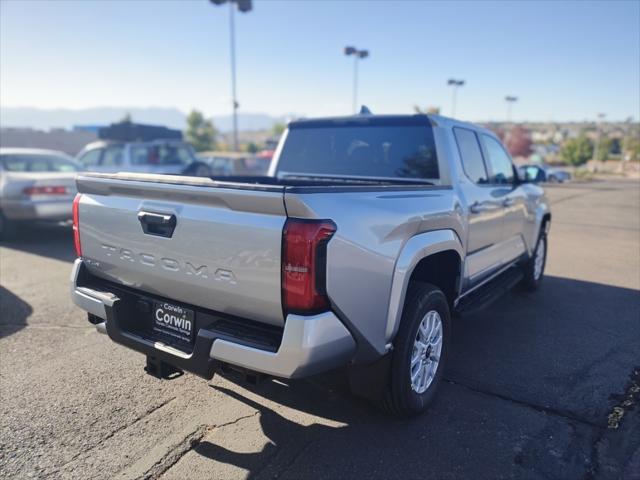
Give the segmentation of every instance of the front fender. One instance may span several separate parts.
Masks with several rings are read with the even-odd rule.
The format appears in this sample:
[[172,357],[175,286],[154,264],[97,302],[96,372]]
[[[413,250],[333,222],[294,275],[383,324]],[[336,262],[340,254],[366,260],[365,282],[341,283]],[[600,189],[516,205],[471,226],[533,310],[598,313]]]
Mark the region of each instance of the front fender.
[[449,229],[445,229],[422,233],[410,238],[401,250],[395,265],[392,282],[385,334],[386,342],[391,342],[398,330],[402,314],[408,284],[414,269],[421,260],[431,255],[441,252],[451,250],[457,252],[461,260],[460,267],[463,268],[465,256],[461,241],[456,233]]
[[[531,247],[531,251],[534,248],[538,238],[539,233],[541,230],[542,223],[546,217],[551,218],[551,214],[549,206],[547,201],[544,199],[536,206],[535,221],[535,229],[533,233],[533,237],[530,243]],[[548,234],[551,222],[549,220],[545,227],[545,234]]]

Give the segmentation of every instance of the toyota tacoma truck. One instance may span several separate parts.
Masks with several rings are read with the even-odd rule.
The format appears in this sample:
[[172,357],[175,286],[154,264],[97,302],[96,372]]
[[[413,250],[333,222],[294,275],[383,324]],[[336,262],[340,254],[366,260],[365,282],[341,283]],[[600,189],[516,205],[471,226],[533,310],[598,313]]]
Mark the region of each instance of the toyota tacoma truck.
[[165,379],[185,371],[210,379],[217,370],[295,379],[346,366],[354,393],[365,395],[397,417],[420,414],[431,401],[442,378],[451,347],[452,314],[477,310],[516,284],[534,290],[543,279],[551,214],[542,188],[519,178],[509,155],[495,134],[478,126],[435,115],[361,115],[290,122],[278,146],[268,176],[207,178],[127,173],[81,173],[77,179],[78,194],[73,205],[75,247],[78,255],[71,276],[72,301],[88,313],[88,320],[115,342],[146,355],[146,372]]

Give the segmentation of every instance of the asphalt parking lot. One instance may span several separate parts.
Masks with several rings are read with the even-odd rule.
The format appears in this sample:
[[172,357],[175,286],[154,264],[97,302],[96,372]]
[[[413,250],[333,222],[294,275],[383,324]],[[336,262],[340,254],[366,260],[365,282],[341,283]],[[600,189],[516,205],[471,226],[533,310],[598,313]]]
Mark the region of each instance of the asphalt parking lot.
[[299,478],[516,478],[537,479],[640,478],[640,335],[640,183],[622,180],[553,186],[547,190],[554,208],[546,277],[538,293],[512,292],[481,314],[456,319],[452,358],[437,400],[427,414],[409,421],[390,420],[347,392],[343,371],[297,382],[266,381],[257,386],[217,376],[210,382],[186,374],[172,381],[158,381],[143,373],[144,357],[116,345],[88,325],[84,314],[70,303],[68,279],[74,255],[70,231],[62,228],[33,228],[0,248],[0,476],[7,478],[164,478],[168,479]]

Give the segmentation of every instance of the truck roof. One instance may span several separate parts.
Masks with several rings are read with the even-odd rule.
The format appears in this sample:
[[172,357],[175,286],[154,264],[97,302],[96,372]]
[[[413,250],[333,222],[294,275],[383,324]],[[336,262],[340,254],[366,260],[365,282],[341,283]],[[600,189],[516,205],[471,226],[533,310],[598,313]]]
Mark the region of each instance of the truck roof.
[[447,126],[451,127],[456,126],[465,127],[495,135],[491,131],[478,125],[435,114],[383,114],[379,115],[369,114],[358,114],[346,116],[323,117],[317,118],[299,119],[289,122],[289,129],[323,127],[343,125],[366,125],[385,126],[416,125]]
[[383,115],[361,114],[356,115],[300,119],[289,122],[289,128],[301,128],[331,126],[342,125],[360,125],[364,124],[369,125],[385,126],[410,125],[431,125],[429,117],[424,114],[402,115]]

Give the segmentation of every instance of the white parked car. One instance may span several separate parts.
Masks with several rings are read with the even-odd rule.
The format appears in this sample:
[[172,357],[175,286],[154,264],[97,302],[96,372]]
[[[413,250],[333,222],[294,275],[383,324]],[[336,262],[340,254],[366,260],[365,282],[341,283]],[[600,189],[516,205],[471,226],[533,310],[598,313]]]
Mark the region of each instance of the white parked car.
[[76,192],[75,175],[82,168],[73,158],[61,152],[41,149],[11,148],[0,148],[0,239],[10,236],[19,223],[43,220],[57,222],[72,219],[72,202]]

